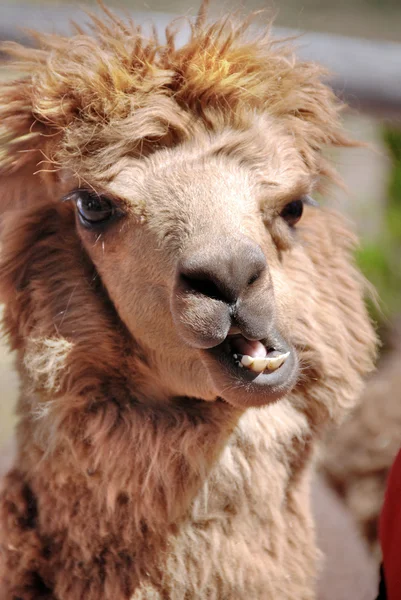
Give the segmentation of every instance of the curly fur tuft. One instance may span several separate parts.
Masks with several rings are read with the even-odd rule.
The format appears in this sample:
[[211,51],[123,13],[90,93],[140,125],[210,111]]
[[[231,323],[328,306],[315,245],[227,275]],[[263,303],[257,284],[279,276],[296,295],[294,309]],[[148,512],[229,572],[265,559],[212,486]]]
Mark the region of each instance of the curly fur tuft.
[[[255,34],[250,17],[240,26],[230,17],[204,27],[193,25],[190,40],[182,47],[175,46],[176,24],[167,29],[165,46],[160,44],[156,35],[145,38],[139,26],[121,21],[107,11],[101,19],[91,15],[90,35],[77,28],[73,38],[37,33],[38,50],[27,49],[15,43],[4,43],[1,48],[16,60],[15,66],[29,74],[23,79],[3,86],[0,97],[0,118],[4,140],[10,140],[7,156],[3,160],[3,169],[14,170],[31,157],[18,152],[28,144],[45,169],[57,169],[68,164],[79,174],[88,160],[92,171],[100,158],[104,169],[106,159],[111,166],[122,155],[138,155],[154,150],[156,140],[160,145],[172,144],[189,136],[194,119],[201,119],[212,129],[231,124],[239,128],[247,126],[249,111],[268,113],[281,120],[292,134],[308,168],[317,175],[333,173],[320,152],[325,145],[345,145],[349,143],[341,128],[338,113],[342,106],[322,80],[325,73],[321,66],[296,60],[291,47],[273,39],[269,30],[264,34]],[[125,134],[128,128],[131,132],[129,145]],[[107,159],[103,152],[107,142]]]

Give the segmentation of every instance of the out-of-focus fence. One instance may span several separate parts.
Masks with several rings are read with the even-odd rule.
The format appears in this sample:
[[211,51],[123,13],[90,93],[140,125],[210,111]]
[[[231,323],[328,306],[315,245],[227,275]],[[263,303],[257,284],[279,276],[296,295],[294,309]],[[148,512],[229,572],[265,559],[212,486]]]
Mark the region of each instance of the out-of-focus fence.
[[[401,119],[401,44],[395,43],[374,41],[320,33],[302,32],[291,29],[274,28],[273,33],[280,38],[295,38],[293,43],[298,47],[298,56],[310,60],[314,60],[326,66],[332,74],[331,83],[338,95],[346,100],[351,106],[391,118]],[[33,29],[43,31],[53,31],[66,34],[70,31],[69,24],[71,19],[81,24],[85,17],[81,9],[71,5],[53,5],[21,4],[17,2],[2,4],[0,1],[0,40],[16,40],[30,43],[30,37],[24,29]],[[171,14],[134,11],[130,13],[137,22],[144,24],[154,22],[161,35],[172,18]],[[183,42],[188,34],[188,28],[184,23],[179,39]]]

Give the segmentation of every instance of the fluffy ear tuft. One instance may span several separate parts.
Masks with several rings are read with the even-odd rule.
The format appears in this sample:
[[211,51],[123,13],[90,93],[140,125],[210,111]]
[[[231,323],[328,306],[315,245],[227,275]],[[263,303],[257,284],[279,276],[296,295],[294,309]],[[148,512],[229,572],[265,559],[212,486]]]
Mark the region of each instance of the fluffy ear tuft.
[[[49,129],[47,125],[38,120],[33,102],[35,79],[33,74],[15,80],[5,81],[0,84],[0,191],[1,201],[0,212],[12,208],[19,207],[35,199],[45,200],[46,196],[56,183],[55,166],[52,156],[56,141],[56,136]],[[12,66],[24,71],[24,61],[35,61],[36,52],[43,55],[40,51],[26,48],[13,43],[3,43],[0,49],[17,58],[18,62]]]
[[[4,81],[0,85],[0,175],[14,173],[27,164],[35,160],[39,162],[41,158],[41,148],[44,144],[39,135],[46,132],[44,126],[37,121],[33,113],[32,98],[33,79],[29,76],[13,81]],[[20,47],[16,44],[7,43],[2,45],[1,49],[8,52]],[[28,54],[28,49],[22,49]]]

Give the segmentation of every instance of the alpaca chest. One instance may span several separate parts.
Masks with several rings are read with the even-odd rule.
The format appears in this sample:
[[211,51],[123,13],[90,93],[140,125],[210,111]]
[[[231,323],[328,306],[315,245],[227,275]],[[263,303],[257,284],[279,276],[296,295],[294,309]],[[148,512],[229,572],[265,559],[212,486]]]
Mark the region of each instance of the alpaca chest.
[[[227,598],[302,600],[312,598],[311,594],[315,557],[315,551],[306,490],[306,474],[288,494],[287,487],[291,475],[290,461],[285,462],[285,452],[279,452],[284,439],[274,433],[278,415],[276,410],[264,409],[244,416],[210,476],[193,504],[190,516],[181,526],[177,535],[171,537],[168,544],[168,556],[164,567],[163,589],[168,589],[168,597],[172,599],[192,598],[221,600]],[[300,425],[294,417],[288,424],[292,434]],[[138,592],[134,600],[154,597]]]

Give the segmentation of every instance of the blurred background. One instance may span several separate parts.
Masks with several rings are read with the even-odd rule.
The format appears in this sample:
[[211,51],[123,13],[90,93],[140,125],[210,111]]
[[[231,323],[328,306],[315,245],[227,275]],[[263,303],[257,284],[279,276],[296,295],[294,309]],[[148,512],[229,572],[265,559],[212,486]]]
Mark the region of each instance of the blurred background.
[[[330,80],[338,94],[350,103],[350,109],[344,113],[347,128],[354,138],[367,143],[367,147],[333,152],[333,159],[344,181],[345,188],[330,188],[323,201],[347,214],[353,222],[362,241],[356,256],[360,267],[378,291],[379,302],[368,301],[372,317],[377,325],[383,343],[377,372],[369,384],[361,406],[341,429],[331,433],[322,448],[321,469],[333,488],[351,510],[376,559],[380,558],[377,540],[377,519],[382,501],[388,469],[401,443],[401,0],[285,0],[270,2],[259,0],[243,0],[242,5],[227,2],[223,5],[217,1],[211,3],[210,15],[214,16],[238,8],[246,13],[256,9],[265,9],[275,20],[274,35],[302,34],[295,42],[301,56],[326,64],[333,73]],[[69,16],[80,22],[86,18],[75,5],[53,0],[25,0],[24,4],[13,0],[0,0],[0,39],[27,39],[20,27],[28,27],[66,32]],[[0,380],[3,399],[0,403],[0,448],[10,439],[15,420],[13,411],[18,389],[18,382],[12,366],[13,360],[3,340],[0,350]],[[140,20],[148,18],[151,11],[159,24],[167,23],[172,15],[195,15],[200,3],[187,0],[121,0],[112,3],[113,8],[140,12]],[[0,72],[0,78],[9,78],[16,75],[5,65]]]

